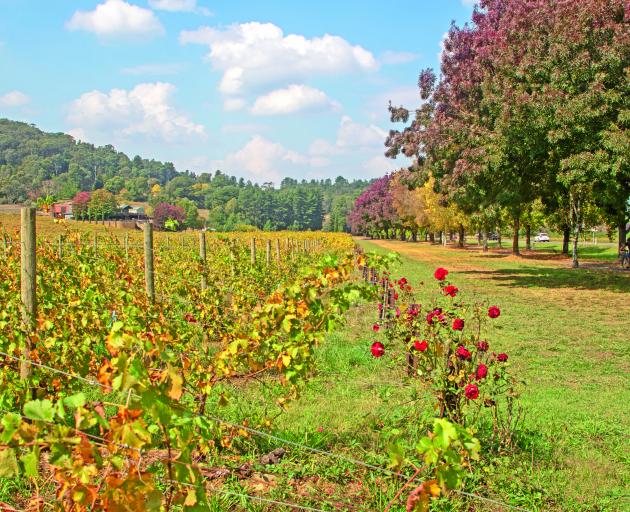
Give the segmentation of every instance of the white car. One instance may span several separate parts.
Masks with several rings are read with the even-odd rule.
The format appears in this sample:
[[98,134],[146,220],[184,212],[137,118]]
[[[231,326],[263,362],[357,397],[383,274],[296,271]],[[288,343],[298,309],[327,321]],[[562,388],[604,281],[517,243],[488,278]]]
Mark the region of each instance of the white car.
[[550,240],[549,236],[545,233],[540,233],[535,237],[534,241],[537,242],[549,242]]

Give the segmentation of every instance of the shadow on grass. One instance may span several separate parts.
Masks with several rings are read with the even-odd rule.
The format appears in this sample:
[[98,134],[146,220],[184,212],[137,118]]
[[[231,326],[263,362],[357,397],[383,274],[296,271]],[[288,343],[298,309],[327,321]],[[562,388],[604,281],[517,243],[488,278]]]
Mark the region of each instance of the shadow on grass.
[[510,268],[491,270],[473,270],[463,271],[459,273],[474,276],[482,276],[495,282],[500,286],[516,288],[541,288],[558,289],[565,288],[595,290],[605,290],[622,293],[630,293],[630,280],[625,273],[590,271],[586,269],[562,269],[543,267],[533,267],[529,268]]

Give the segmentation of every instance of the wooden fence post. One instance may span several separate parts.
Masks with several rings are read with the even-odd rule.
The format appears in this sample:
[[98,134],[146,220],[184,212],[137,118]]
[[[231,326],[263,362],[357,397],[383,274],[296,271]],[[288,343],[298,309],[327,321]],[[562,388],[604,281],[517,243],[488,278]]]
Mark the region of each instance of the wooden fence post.
[[201,292],[205,291],[207,287],[206,266],[206,241],[205,232],[201,231],[199,235],[199,253],[203,268],[201,278]]
[[128,232],[125,232],[124,240],[124,244],[125,258],[128,259],[129,255],[129,236]]
[[250,261],[253,266],[256,262],[256,239],[252,237],[251,241],[250,252]]
[[269,265],[270,265],[271,261],[271,241],[269,238],[266,242],[266,264]]
[[59,259],[62,259],[63,257],[63,236],[61,235],[59,235],[58,242],[58,255]]
[[98,235],[96,234],[94,234],[93,243],[93,247],[94,255],[96,258],[96,256],[98,252]]
[[152,304],[155,299],[154,274],[154,265],[153,242],[153,227],[150,222],[146,222],[144,226],[144,251],[145,273],[145,284],[147,297]]
[[278,263],[280,262],[281,258],[280,239],[278,237],[276,240],[276,259]]
[[22,326],[26,334],[25,341],[22,351],[22,358],[24,359],[20,364],[20,378],[24,380],[28,379],[31,373],[30,363],[25,360],[30,359],[31,345],[31,336],[35,327],[36,309],[36,212],[35,208],[29,207],[22,207],[21,212],[21,290],[22,314]]

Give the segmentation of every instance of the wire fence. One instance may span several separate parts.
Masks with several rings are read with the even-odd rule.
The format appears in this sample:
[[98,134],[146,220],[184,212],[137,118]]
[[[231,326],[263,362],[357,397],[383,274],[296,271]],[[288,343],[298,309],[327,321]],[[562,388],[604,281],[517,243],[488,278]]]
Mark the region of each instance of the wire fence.
[[[406,481],[412,480],[418,480],[420,476],[414,478],[404,474],[354,458],[333,452],[316,448],[283,438],[270,433],[208,414],[200,414],[178,404],[173,404],[173,407],[196,417],[207,419],[231,428],[243,430],[249,433],[312,453],[332,458],[395,478]],[[63,370],[30,360],[17,357],[0,351],[0,356],[6,357],[19,362],[25,362],[61,375],[79,380],[93,386],[97,386],[108,391],[114,391],[111,387],[94,380],[70,373]],[[494,499],[454,489],[453,493],[490,504],[512,510],[524,512],[532,512],[525,508],[508,504]],[[130,396],[140,399],[140,396],[132,392]],[[98,439],[98,436],[84,433],[88,436]],[[121,447],[137,450],[136,448],[121,445]],[[111,404],[123,407],[123,404]],[[102,441],[109,442],[101,437]],[[284,504],[288,506],[295,506],[290,504]]]

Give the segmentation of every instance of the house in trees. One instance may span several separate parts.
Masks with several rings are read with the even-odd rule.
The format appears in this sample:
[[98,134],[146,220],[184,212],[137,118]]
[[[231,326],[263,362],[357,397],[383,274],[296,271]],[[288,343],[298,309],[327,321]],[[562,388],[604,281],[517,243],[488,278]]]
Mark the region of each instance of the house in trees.
[[73,204],[70,200],[65,202],[53,204],[50,210],[51,214],[54,218],[58,218],[65,219],[73,218]]
[[116,217],[124,219],[145,220],[148,218],[145,213],[144,207],[140,206],[136,206],[125,204],[119,206],[118,211]]

